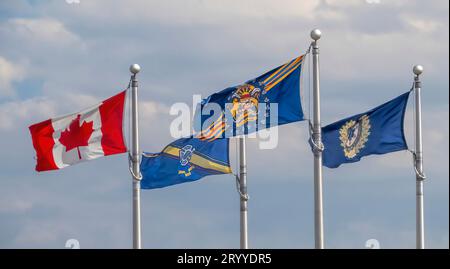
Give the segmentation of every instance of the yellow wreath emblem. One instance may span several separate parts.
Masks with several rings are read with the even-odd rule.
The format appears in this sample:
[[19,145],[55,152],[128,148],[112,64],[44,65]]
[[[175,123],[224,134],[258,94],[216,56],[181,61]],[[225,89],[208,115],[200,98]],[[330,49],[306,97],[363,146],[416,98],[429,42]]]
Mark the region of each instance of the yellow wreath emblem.
[[363,115],[357,121],[351,120],[345,123],[339,130],[341,145],[343,147],[344,155],[348,158],[354,158],[364,147],[369,138],[371,125],[370,126],[370,121],[369,116]]

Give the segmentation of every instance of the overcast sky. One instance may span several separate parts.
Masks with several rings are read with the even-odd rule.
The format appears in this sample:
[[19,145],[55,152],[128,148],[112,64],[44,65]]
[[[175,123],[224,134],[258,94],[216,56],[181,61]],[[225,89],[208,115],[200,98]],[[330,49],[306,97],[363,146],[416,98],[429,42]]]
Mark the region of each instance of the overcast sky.
[[[84,0],[70,4],[71,0],[3,0],[0,6],[0,248],[63,248],[67,239],[78,239],[82,248],[131,248],[131,180],[125,155],[115,155],[52,172],[36,173],[34,153],[28,129],[29,124],[83,109],[124,89],[129,81],[129,64],[141,64],[140,82],[141,142],[143,151],[157,152],[173,140],[168,130],[173,117],[168,112],[171,105],[177,102],[191,103],[193,94],[207,95],[253,78],[305,52],[310,44],[309,31],[317,26],[322,30],[321,49],[321,74],[322,120],[324,125],[344,117],[366,111],[410,89],[413,77],[412,65],[423,64],[423,117],[425,184],[426,247],[449,248],[449,24],[449,2],[442,0],[423,1],[415,0],[271,0],[127,0]],[[415,180],[411,154],[405,151],[381,156],[370,156],[357,163],[344,165],[337,169],[324,168],[324,195],[325,245],[330,248],[364,248],[368,239],[378,239],[382,248],[415,248]],[[307,144],[308,134],[306,121],[279,127],[280,143],[275,150],[259,150],[257,141],[251,140],[248,147],[249,245],[255,248],[312,248],[314,244],[312,155]],[[233,176],[223,175],[162,189],[142,191],[142,240],[144,248],[239,248],[239,200]],[[405,124],[407,139],[412,146],[412,107],[410,103]],[[305,78],[302,89],[304,97],[308,98],[308,84]],[[235,145],[233,140],[231,154],[233,164],[235,159]]]

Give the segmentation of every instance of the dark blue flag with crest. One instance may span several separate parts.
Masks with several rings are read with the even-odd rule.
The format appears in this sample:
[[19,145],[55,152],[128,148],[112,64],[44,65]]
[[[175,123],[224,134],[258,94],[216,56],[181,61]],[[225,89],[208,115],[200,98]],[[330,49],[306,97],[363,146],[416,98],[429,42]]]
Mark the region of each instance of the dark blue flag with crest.
[[143,177],[141,181],[141,189],[149,189],[160,188],[181,183],[195,181],[209,175],[225,174],[232,173],[229,161],[229,139],[218,139],[210,142],[201,140],[196,138],[182,138],[173,142],[164,148],[162,152],[154,154],[150,153],[143,153],[140,169]]
[[[211,141],[219,138],[230,137],[238,135],[251,133],[262,129],[298,121],[304,120],[300,96],[300,77],[303,60],[305,55],[293,59],[293,60],[239,86],[231,87],[214,94],[203,100],[201,104],[197,109],[197,115],[200,115],[194,122],[195,137],[205,140]],[[208,112],[202,115],[198,108]],[[213,106],[216,108],[212,113],[211,110]],[[276,112],[272,112],[276,108]]]
[[324,145],[323,158],[323,165],[330,168],[335,168],[344,163],[350,163],[359,161],[364,156],[375,154],[383,154],[407,149],[403,126],[405,112],[410,92],[407,92],[390,101],[375,108],[367,112],[350,117],[331,124],[322,128],[322,141]]

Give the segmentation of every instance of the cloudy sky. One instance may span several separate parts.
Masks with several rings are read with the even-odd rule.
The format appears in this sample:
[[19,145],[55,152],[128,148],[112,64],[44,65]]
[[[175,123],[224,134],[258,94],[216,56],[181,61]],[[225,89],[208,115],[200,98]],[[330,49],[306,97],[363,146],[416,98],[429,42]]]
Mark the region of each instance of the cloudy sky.
[[[128,66],[133,63],[141,64],[140,82],[141,142],[143,150],[156,152],[172,141],[168,128],[173,117],[169,113],[170,106],[177,102],[191,103],[193,94],[208,95],[223,88],[241,83],[305,52],[310,42],[309,31],[317,26],[322,29],[321,54],[322,119],[324,124],[367,110],[408,90],[412,83],[412,65],[419,63],[424,65],[423,84],[424,165],[428,178],[425,185],[426,246],[433,248],[449,248],[449,40],[449,2],[441,0],[424,1],[414,0],[284,0],[179,0],[157,1],[80,0],[78,4],[68,0],[3,0],[0,6],[0,248],[64,248],[67,239],[78,239],[82,248],[131,248],[131,182],[125,154],[84,163],[53,172],[36,173],[34,155],[28,128],[30,124],[85,108],[124,89],[129,81]],[[328,248],[364,248],[368,239],[378,239],[382,248],[413,248],[415,244],[415,180],[411,154],[405,151],[382,156],[371,156],[358,163],[345,165],[337,169],[324,168],[325,243]],[[249,141],[249,243],[253,248],[310,248],[314,247],[312,155],[307,144],[308,134],[306,121],[279,128],[280,144],[275,150],[259,150],[257,140]],[[142,192],[143,248],[239,248],[239,198],[232,175],[208,177],[198,182]],[[405,127],[408,141],[412,145],[412,105],[409,105]],[[303,94],[308,98],[308,84],[304,79]],[[235,161],[235,145],[232,141],[231,157]]]

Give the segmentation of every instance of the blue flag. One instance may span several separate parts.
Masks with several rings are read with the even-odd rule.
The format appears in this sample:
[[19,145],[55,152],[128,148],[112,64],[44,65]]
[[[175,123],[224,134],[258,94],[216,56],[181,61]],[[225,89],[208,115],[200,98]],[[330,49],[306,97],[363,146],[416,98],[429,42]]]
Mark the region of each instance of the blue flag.
[[322,141],[324,145],[323,158],[323,163],[326,167],[335,168],[344,163],[350,163],[359,161],[362,157],[373,154],[383,154],[407,149],[403,126],[405,110],[410,92],[407,92],[390,101],[367,112],[344,119],[329,125],[322,128]]
[[148,153],[143,154],[140,167],[142,175],[141,186],[142,189],[149,189],[160,188],[172,185],[198,180],[205,176],[211,175],[232,173],[229,162],[229,139],[220,139],[210,142],[194,138],[183,138],[175,141],[164,148],[162,152],[154,154]]
[[[249,133],[266,128],[303,120],[304,118],[300,97],[300,77],[302,64],[305,56],[303,55],[294,59],[289,62],[239,86],[231,87],[214,94],[203,100],[199,108],[207,111],[206,115],[201,115],[198,120],[194,122],[195,137],[205,140],[213,140],[218,138],[229,137]],[[221,110],[212,112],[209,111],[214,104],[218,105]],[[271,111],[277,106],[277,113]]]

